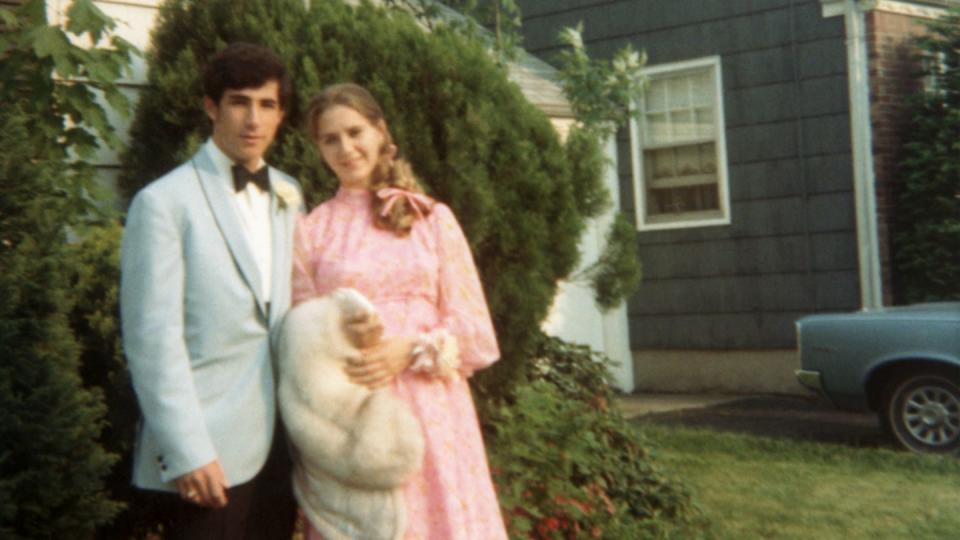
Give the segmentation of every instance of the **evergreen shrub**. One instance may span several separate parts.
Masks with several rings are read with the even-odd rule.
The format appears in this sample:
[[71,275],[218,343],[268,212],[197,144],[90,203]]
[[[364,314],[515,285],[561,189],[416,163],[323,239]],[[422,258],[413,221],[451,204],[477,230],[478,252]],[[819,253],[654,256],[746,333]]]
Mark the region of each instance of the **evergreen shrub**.
[[960,300],[960,166],[960,9],[954,8],[949,15],[932,23],[929,35],[919,42],[930,60],[925,75],[933,84],[912,102],[912,123],[905,132],[904,158],[901,167],[902,182],[898,190],[893,240],[897,300],[903,302],[946,300]]
[[4,538],[45,538],[82,536],[110,518],[117,509],[103,491],[103,479],[116,459],[98,444],[105,411],[101,392],[84,388],[79,373],[79,347],[70,327],[69,257],[63,219],[74,211],[62,193],[62,163],[55,151],[30,144],[35,121],[20,108],[6,104],[0,110],[0,146],[4,149],[0,157],[0,258],[0,354],[0,494],[0,535]]
[[123,229],[117,221],[107,221],[101,224],[87,228],[80,240],[68,246],[73,263],[70,269],[70,289],[74,299],[69,321],[81,348],[81,375],[86,386],[100,389],[103,393],[107,410],[106,421],[100,440],[103,447],[120,458],[105,480],[111,499],[122,503],[125,507],[112,521],[98,528],[97,536],[108,540],[118,538],[142,538],[155,529],[152,510],[134,502],[136,490],[132,485],[132,451],[139,410],[123,355],[119,329],[118,295],[119,289],[119,254]]

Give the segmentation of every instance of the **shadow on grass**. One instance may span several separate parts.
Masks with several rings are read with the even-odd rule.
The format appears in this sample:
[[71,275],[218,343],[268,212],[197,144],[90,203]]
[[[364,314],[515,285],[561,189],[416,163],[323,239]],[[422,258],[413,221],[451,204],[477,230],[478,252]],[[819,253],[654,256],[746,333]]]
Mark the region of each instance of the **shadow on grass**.
[[755,396],[736,400],[708,407],[642,415],[631,420],[636,425],[651,424],[666,426],[679,426],[767,437],[836,444],[862,448],[894,448],[893,444],[883,431],[875,414],[842,412],[835,409],[830,403],[823,399],[799,396]]

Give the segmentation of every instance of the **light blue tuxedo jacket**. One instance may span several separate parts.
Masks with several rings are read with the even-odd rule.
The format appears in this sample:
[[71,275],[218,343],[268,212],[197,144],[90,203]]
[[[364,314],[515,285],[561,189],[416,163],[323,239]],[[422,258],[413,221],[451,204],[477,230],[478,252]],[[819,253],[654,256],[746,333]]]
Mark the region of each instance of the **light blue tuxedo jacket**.
[[262,467],[270,449],[276,417],[274,368],[272,360],[272,340],[289,305],[293,231],[302,200],[296,180],[271,167],[271,185],[272,283],[267,304],[256,262],[244,234],[230,191],[231,181],[220,176],[205,145],[191,160],[141,190],[130,204],[121,250],[121,314],[124,349],[143,416],[134,451],[134,484],[142,488],[175,491],[174,479],[218,458],[232,487],[251,479]]

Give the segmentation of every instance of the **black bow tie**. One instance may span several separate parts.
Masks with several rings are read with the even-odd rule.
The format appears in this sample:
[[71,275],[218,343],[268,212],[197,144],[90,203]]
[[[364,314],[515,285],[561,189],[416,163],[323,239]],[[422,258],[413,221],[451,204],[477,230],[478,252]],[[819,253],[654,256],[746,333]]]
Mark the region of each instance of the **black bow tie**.
[[236,192],[242,191],[250,181],[251,182],[265,192],[269,191],[269,184],[268,167],[264,166],[255,172],[251,172],[241,165],[236,165],[232,167],[234,186]]

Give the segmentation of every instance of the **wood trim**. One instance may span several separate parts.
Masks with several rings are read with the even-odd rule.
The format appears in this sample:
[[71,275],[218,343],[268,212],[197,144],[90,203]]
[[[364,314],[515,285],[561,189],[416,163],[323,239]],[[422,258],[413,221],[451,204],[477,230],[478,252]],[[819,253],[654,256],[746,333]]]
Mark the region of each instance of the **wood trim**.
[[[857,0],[857,6],[861,12],[871,11],[875,10],[927,19],[937,19],[945,14],[950,6],[960,4],[952,0],[932,0],[922,1],[900,0]],[[844,14],[846,8],[843,0],[821,0],[822,16],[828,18]]]
[[947,6],[939,7],[927,4],[898,0],[877,0],[874,9],[880,11],[929,19],[937,19],[947,13]]
[[[661,74],[677,73],[704,68],[710,68],[714,74],[714,116],[716,136],[712,141],[717,145],[717,155],[716,172],[719,208],[706,214],[694,212],[675,216],[677,219],[652,219],[647,214],[642,151],[648,147],[641,148],[642,139],[640,119],[632,117],[629,124],[630,135],[631,173],[634,192],[636,225],[637,230],[641,231],[730,225],[732,221],[729,191],[729,175],[728,171],[725,118],[722,77],[722,60],[720,56],[710,56],[689,60],[644,67],[643,74],[647,76]],[[631,103],[631,109],[643,106],[639,103]]]

